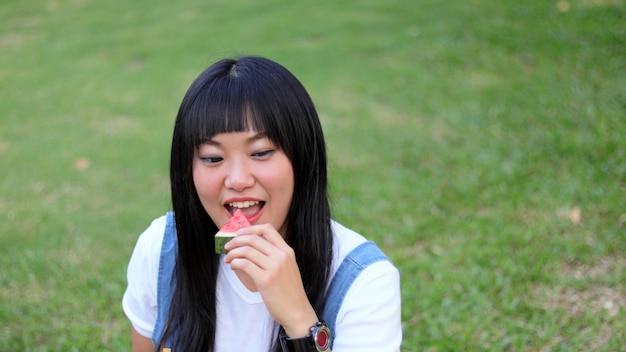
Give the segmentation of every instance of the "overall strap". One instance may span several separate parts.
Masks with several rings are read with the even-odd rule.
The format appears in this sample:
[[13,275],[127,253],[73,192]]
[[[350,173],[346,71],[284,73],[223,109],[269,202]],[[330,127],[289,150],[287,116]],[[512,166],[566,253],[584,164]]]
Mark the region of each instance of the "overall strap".
[[173,273],[175,265],[177,252],[177,236],[174,215],[171,211],[166,214],[166,225],[161,249],[158,273],[157,290],[157,302],[158,312],[152,336],[153,345],[157,348],[162,337],[167,321],[171,301],[176,283],[173,279]]
[[331,282],[328,290],[326,294],[326,302],[322,316],[333,334],[335,331],[336,321],[337,315],[347,292],[355,280],[364,269],[373,263],[381,261],[389,260],[381,250],[372,241],[366,241],[348,253],[340,265]]

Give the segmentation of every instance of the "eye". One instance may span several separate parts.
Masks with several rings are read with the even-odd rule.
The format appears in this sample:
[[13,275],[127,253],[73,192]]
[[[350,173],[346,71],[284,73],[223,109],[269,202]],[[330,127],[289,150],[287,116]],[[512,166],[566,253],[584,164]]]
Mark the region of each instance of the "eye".
[[214,156],[204,156],[200,157],[200,159],[203,163],[208,164],[215,164],[220,162],[224,159],[222,157]]
[[260,159],[265,159],[272,155],[275,151],[274,149],[266,149],[268,150],[263,150],[252,154],[252,157]]

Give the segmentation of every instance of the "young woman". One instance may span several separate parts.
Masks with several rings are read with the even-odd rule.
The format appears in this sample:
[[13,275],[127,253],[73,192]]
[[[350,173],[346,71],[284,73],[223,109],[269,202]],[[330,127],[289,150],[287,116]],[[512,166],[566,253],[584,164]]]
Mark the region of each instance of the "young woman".
[[[331,351],[399,351],[402,338],[399,277],[398,271],[371,242],[331,219],[327,188],[326,150],[321,125],[312,101],[301,83],[286,69],[273,61],[258,56],[222,60],[209,67],[192,83],[181,104],[175,124],[171,148],[170,175],[173,212],[155,220],[139,238],[128,267],[128,286],[123,298],[123,308],[132,325],[132,351]],[[214,235],[229,219],[240,208],[252,226],[239,231],[237,236],[225,245],[226,255],[214,253]]]

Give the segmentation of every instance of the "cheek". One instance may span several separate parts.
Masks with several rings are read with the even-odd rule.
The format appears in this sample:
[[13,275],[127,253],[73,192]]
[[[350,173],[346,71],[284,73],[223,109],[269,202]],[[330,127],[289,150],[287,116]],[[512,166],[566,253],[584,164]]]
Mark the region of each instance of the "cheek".
[[282,191],[284,197],[288,199],[290,204],[292,196],[293,198],[294,184],[294,179],[293,170],[290,163],[286,162],[281,167],[276,169],[278,170],[275,184],[276,188]]
[[196,191],[203,202],[206,200],[202,198],[205,198],[213,196],[215,191],[215,180],[212,179],[208,173],[200,171],[202,169],[194,169],[192,175],[194,184]]

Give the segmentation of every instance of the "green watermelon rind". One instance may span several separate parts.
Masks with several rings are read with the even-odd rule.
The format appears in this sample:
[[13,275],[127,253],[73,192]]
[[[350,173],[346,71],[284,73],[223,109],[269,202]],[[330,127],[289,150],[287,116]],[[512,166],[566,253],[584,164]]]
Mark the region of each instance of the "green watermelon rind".
[[215,247],[215,253],[220,254],[225,254],[228,252],[224,249],[224,245],[229,241],[236,236],[235,231],[246,227],[251,226],[247,219],[241,210],[237,209],[236,211],[226,224],[222,227],[214,237]]
[[216,234],[214,238],[215,246],[215,253],[220,254],[226,254],[227,252],[224,246],[229,241],[236,236],[236,233],[224,232],[221,232],[221,231]]

